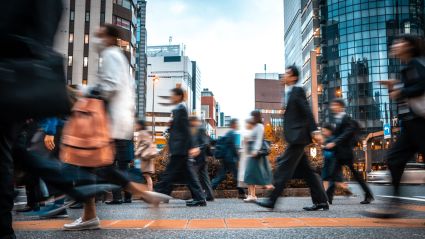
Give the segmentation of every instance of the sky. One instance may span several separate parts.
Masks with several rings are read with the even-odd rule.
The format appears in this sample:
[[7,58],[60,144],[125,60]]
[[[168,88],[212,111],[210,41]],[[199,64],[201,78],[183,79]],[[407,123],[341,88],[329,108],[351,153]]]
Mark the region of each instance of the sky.
[[283,42],[283,0],[148,0],[147,7],[147,27],[148,45],[167,45],[171,35],[174,44],[186,44],[186,54],[192,60],[196,61],[201,71],[202,87],[212,90],[224,113],[233,117],[244,119],[248,118],[250,112],[255,108],[254,85],[255,73],[264,73],[264,64],[267,64],[267,72],[282,72],[284,68],[283,63],[284,59]]

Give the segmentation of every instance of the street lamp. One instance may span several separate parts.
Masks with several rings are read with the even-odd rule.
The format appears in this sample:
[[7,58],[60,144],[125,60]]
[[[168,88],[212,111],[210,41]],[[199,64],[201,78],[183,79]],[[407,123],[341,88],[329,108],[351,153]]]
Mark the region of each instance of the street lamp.
[[152,98],[152,141],[155,142],[155,83],[159,81],[159,77],[156,75],[155,75],[152,80],[153,87]]

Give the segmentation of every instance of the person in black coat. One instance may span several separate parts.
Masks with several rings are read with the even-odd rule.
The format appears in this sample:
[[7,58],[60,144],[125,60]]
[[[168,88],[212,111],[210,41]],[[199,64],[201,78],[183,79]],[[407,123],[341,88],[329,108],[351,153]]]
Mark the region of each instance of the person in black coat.
[[312,142],[312,137],[319,141],[320,131],[317,131],[317,127],[303,88],[296,86],[299,79],[299,71],[295,66],[291,66],[286,69],[284,77],[285,87],[284,135],[288,145],[283,155],[277,159],[277,166],[274,177],[274,184],[275,188],[268,199],[261,201],[257,201],[258,205],[268,208],[274,208],[276,202],[284,190],[287,182],[293,177],[295,171],[299,172],[306,181],[310,188],[312,198],[314,206],[309,207],[304,207],[304,210],[310,211],[323,209],[324,211],[329,209],[328,199],[318,174],[314,172],[304,151],[305,147]]
[[206,206],[205,196],[200,183],[199,178],[196,174],[191,173],[190,169],[189,158],[193,159],[200,154],[200,148],[193,145],[189,124],[188,113],[187,109],[184,103],[184,91],[180,88],[173,88],[171,98],[172,103],[176,105],[176,107],[172,112],[172,121],[169,130],[169,138],[168,142],[170,158],[165,170],[161,176],[160,180],[155,187],[155,191],[168,195],[170,195],[173,189],[173,183],[178,179],[185,175],[188,177],[187,182],[192,195],[193,201],[187,202],[186,206]]
[[208,165],[206,152],[209,145],[209,138],[206,131],[204,127],[202,127],[202,122],[195,115],[189,118],[192,136],[192,141],[194,146],[200,149],[199,155],[194,158],[194,162],[190,164],[192,168],[199,178],[202,187],[205,192],[207,201],[214,201],[214,193],[212,187],[210,178],[208,172]]
[[425,46],[424,39],[420,37],[408,35],[399,36],[394,42],[391,48],[391,55],[399,59],[405,65],[401,71],[401,80],[394,80],[382,81],[381,83],[388,87],[390,98],[398,102],[398,117],[401,127],[400,134],[396,141],[389,150],[386,157],[388,166],[391,173],[395,199],[382,211],[378,210],[373,212],[369,212],[369,216],[384,218],[398,217],[402,216],[402,210],[399,206],[400,201],[396,199],[400,196],[400,183],[407,161],[411,160],[418,153],[425,154],[425,118],[421,116],[410,107],[407,101],[425,94]]
[[[371,203],[374,199],[373,195],[370,189],[366,183],[356,170],[353,165],[354,161],[354,154],[353,149],[356,143],[355,137],[359,129],[357,124],[345,111],[345,103],[343,99],[336,98],[332,101],[330,107],[331,110],[334,115],[335,128],[334,131],[334,136],[333,140],[325,145],[325,149],[330,150],[334,150],[335,154],[339,167],[346,165],[350,170],[353,175],[354,179],[359,183],[363,190],[365,194],[365,199],[360,204],[367,204]],[[335,184],[332,184],[327,190],[327,194],[329,198],[333,198],[335,190]]]

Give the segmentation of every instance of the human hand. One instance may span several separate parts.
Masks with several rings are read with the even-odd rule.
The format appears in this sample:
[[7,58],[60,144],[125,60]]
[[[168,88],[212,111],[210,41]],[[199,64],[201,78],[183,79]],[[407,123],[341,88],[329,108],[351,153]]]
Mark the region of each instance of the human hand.
[[326,144],[325,147],[327,149],[331,149],[335,147],[337,145],[333,142]]
[[53,135],[46,135],[44,138],[44,143],[46,148],[51,151],[55,148],[54,137]]
[[390,98],[394,100],[395,100],[401,97],[401,91],[399,90],[393,90],[395,91],[391,91],[389,94]]
[[195,148],[193,148],[189,150],[189,156],[193,158],[196,158],[198,155],[199,157],[199,155],[201,151],[199,147]]

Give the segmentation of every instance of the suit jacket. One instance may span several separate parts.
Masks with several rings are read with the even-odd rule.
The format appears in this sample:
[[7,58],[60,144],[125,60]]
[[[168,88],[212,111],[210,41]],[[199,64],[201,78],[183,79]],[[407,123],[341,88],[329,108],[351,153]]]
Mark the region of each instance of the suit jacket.
[[187,156],[190,148],[192,148],[192,138],[189,125],[188,114],[187,108],[183,104],[179,104],[172,112],[172,116],[173,116],[170,129],[169,130],[169,138],[168,142],[170,154],[172,155]]
[[289,96],[287,106],[285,110],[284,117],[284,134],[286,141],[290,144],[296,144],[307,145],[312,142],[311,133],[317,130],[317,125],[315,121],[304,91],[303,88],[295,86]]
[[224,160],[225,162],[229,162],[233,163],[238,161],[239,159],[239,152],[238,148],[236,144],[236,135],[234,130],[229,130],[225,136],[225,140],[226,150]]
[[338,160],[343,163],[352,163],[354,159],[353,149],[355,142],[355,136],[357,129],[356,123],[350,116],[346,114],[342,118],[340,123],[336,125],[334,132],[334,139],[331,141],[336,144],[335,149],[335,155]]
[[195,159],[196,162],[199,163],[204,163],[206,160],[206,150],[208,146],[209,142],[209,139],[204,128],[200,127],[202,128],[197,129],[195,134],[193,135],[192,136],[192,141],[193,147],[199,147],[201,152],[200,153]]

